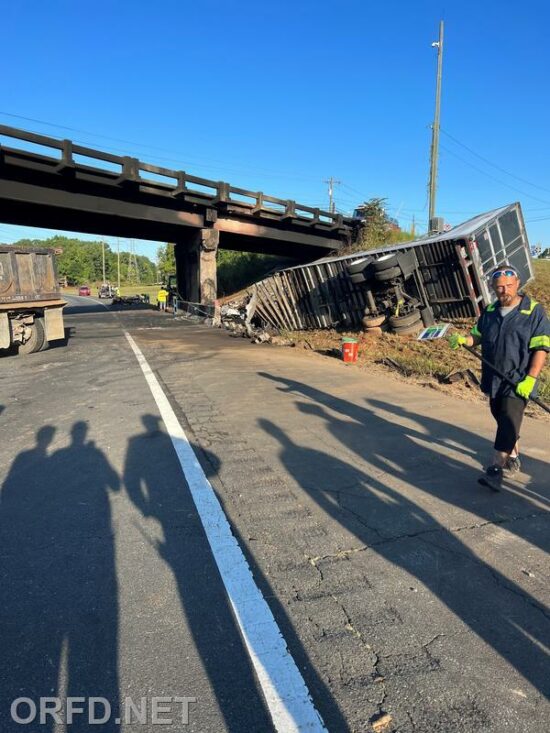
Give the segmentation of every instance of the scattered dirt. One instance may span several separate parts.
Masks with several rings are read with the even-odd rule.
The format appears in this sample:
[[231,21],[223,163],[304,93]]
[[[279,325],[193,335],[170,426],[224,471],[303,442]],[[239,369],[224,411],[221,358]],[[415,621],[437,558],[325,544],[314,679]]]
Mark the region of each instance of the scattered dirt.
[[[481,373],[479,360],[464,350],[452,351],[445,339],[429,342],[417,342],[414,336],[399,336],[387,333],[375,335],[358,332],[338,332],[334,330],[317,330],[319,331],[290,332],[282,335],[285,343],[291,342],[295,347],[313,351],[326,357],[340,358],[341,339],[348,336],[359,340],[358,363],[350,366],[362,369],[391,372],[392,376],[400,381],[422,385],[472,402],[483,403],[486,399],[478,387],[465,380],[450,384],[445,382],[449,375],[457,371],[468,369],[480,378]],[[534,405],[527,407],[526,415],[550,421],[550,416]],[[546,385],[550,388],[550,367],[546,367],[545,372]],[[466,333],[472,324],[464,323],[461,329]]]

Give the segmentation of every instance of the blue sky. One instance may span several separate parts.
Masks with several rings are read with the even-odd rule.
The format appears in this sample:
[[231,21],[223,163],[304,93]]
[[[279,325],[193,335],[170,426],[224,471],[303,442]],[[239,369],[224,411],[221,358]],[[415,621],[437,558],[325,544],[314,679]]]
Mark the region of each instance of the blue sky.
[[[409,2],[303,1],[270,3],[169,0],[68,1],[1,0],[3,33],[0,48],[0,122],[74,140],[117,153],[135,155],[140,159],[312,205],[328,206],[326,179],[331,175],[343,182],[336,189],[336,206],[345,212],[372,195],[388,198],[388,210],[407,228],[414,214],[420,231],[425,231],[427,216],[427,185],[437,52],[430,44],[437,38],[439,18],[445,21],[441,149],[437,211],[452,225],[480,212],[518,200],[522,203],[531,244],[550,246],[549,58],[547,37],[550,9],[542,2]],[[11,241],[37,232],[0,223],[0,241]],[[156,245],[140,243],[137,250],[152,257]]]

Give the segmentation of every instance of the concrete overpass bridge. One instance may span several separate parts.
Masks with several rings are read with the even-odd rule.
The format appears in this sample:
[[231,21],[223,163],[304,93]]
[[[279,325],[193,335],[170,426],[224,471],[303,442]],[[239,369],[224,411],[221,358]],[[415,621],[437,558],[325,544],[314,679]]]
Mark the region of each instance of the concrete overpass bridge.
[[210,303],[216,296],[216,253],[218,248],[272,254],[293,258],[298,262],[310,261],[342,247],[351,237],[353,222],[341,215],[232,186],[228,183],[201,178],[190,174],[142,162],[136,158],[111,154],[59,139],[0,125],[0,221],[5,223],[175,243],[178,280],[183,299]]

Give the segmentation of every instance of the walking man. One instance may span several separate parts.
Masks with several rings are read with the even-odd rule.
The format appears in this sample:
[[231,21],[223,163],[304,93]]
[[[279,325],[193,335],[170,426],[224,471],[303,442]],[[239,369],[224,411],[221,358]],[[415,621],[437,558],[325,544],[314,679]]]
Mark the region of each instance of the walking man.
[[157,294],[157,300],[158,306],[160,311],[166,311],[166,304],[168,292],[162,285]]
[[515,384],[515,389],[501,379],[491,368],[483,363],[481,386],[482,391],[489,396],[491,412],[497,423],[493,463],[486,470],[486,480],[493,489],[499,490],[505,469],[512,474],[520,470],[519,443],[520,430],[524,412],[529,397],[536,396],[538,379],[550,350],[550,322],[542,306],[530,297],[519,292],[520,281],[517,271],[509,265],[503,264],[492,273],[491,281],[497,300],[486,308],[468,336],[453,333],[449,338],[451,349],[459,349],[463,344],[471,347],[481,345],[483,356]]

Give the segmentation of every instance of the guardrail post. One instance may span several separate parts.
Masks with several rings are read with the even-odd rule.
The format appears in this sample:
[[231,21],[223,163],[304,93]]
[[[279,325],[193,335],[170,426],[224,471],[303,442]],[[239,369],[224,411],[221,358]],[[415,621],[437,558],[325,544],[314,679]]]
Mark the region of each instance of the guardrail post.
[[62,172],[68,169],[75,169],[75,164],[73,158],[73,144],[71,140],[65,139],[62,142],[62,157],[60,163],[56,167],[56,172]]
[[122,171],[120,177],[119,175],[118,183],[132,182],[135,183],[139,182],[140,177],[139,174],[139,160],[125,155],[122,159]]
[[177,185],[172,194],[173,196],[178,197],[183,197],[187,191],[186,180],[186,173],[183,171],[177,171]]
[[296,215],[296,202],[292,200],[288,200],[286,203],[285,211],[283,217],[284,218],[294,218]]
[[261,211],[263,209],[264,205],[264,196],[263,192],[258,192],[256,195],[256,203],[253,210],[253,213],[257,213]]
[[230,199],[230,184],[222,181],[219,181],[217,185],[217,194],[214,200],[214,203],[228,203]]

